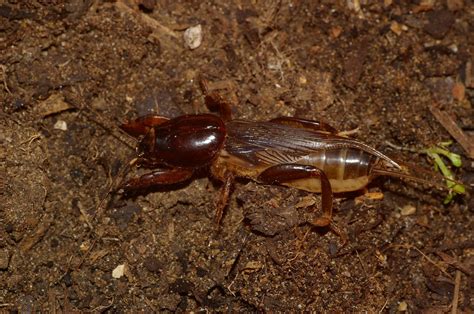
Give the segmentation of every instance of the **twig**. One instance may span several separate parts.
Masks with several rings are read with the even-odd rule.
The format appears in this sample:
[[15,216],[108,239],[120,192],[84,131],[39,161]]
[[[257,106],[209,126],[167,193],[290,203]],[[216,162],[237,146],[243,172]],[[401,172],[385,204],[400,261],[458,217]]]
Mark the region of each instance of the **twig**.
[[1,302],[0,307],[8,307],[12,306],[12,307],[16,304],[10,303],[2,303]]
[[445,253],[440,251],[436,251],[436,254],[441,257],[443,261],[469,276],[473,276],[473,273],[469,268],[467,265],[465,265],[459,261],[455,258]]
[[93,227],[93,226],[89,218],[89,216],[85,209],[79,204],[79,210],[83,217],[86,223],[92,231]]
[[355,250],[357,256],[364,272],[365,276],[368,277],[368,275],[364,264],[358,252],[358,250]]
[[5,90],[10,94],[12,94],[8,87],[6,77],[7,79],[6,70],[6,66],[4,65],[0,65],[0,69],[2,70],[2,78]]
[[425,254],[419,249],[416,246],[408,244],[399,244],[397,245],[394,244],[389,246],[390,247],[397,248],[414,249],[422,255],[426,260],[432,264],[442,272],[443,274],[452,279],[452,276],[444,269],[440,266],[434,261]]
[[104,312],[114,304],[115,299],[113,297],[109,304],[105,305],[100,305],[92,310],[92,312]]
[[461,280],[461,272],[458,270],[456,270],[455,280],[455,284],[453,297],[451,313],[454,314],[458,313],[457,312],[458,305],[459,299],[459,295]]
[[463,148],[466,152],[469,158],[474,159],[474,140],[463,132],[458,126],[452,117],[448,114],[443,112],[434,106],[429,106],[430,111],[437,120]]
[[385,144],[388,146],[394,149],[402,151],[407,151],[413,153],[419,154],[420,152],[421,151],[412,148],[399,146],[387,140],[386,139]]
[[34,140],[39,139],[41,138],[41,134],[37,133],[38,134],[33,134],[30,138],[19,143],[21,144],[18,145],[22,145],[28,143],[28,145],[29,147]]
[[19,245],[20,249],[23,253],[28,251],[29,250],[37,243],[41,240],[41,239],[46,233],[50,227],[53,221],[52,217],[49,216],[51,215],[45,215],[42,220],[36,227],[36,228],[33,233],[29,235],[22,240]]
[[382,313],[387,305],[389,301],[387,298],[383,306],[378,312],[378,313]]
[[152,312],[156,312],[154,313],[158,312],[157,308],[153,305],[149,299],[145,297],[144,300],[144,301],[152,310]]
[[359,132],[360,131],[360,127],[357,127],[357,128],[350,130],[338,132],[337,135],[345,137],[350,136]]
[[179,42],[181,39],[180,33],[174,31],[168,27],[162,24],[148,15],[138,13],[131,8],[122,0],[114,3],[114,6],[119,10],[128,14],[135,16],[141,20],[145,24],[149,26],[154,30],[153,34],[159,38],[161,45],[171,47],[172,50],[176,51],[180,51],[183,49]]

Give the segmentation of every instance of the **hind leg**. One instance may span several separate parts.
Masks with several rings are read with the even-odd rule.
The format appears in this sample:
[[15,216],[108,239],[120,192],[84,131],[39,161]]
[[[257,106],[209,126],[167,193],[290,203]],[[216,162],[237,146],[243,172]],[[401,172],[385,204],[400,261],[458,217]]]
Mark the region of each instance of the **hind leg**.
[[322,211],[323,212],[321,216],[309,221],[310,224],[317,227],[328,227],[340,237],[344,245],[347,241],[347,235],[336,225],[332,221],[333,197],[332,189],[329,181],[325,173],[320,169],[313,166],[293,164],[281,164],[269,168],[262,172],[258,177],[258,181],[267,184],[283,184],[298,180],[310,180],[319,179],[321,184]]
[[293,117],[279,117],[271,120],[269,122],[281,124],[291,126],[291,127],[307,129],[313,131],[320,131],[327,132],[331,134],[338,134],[338,132],[335,128],[328,124],[324,122],[297,118]]

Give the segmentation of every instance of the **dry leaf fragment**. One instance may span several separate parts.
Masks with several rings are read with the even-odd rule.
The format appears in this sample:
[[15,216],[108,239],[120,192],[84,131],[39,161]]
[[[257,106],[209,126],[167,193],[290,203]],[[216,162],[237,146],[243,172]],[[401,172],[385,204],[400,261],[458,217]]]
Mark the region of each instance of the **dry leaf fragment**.
[[42,118],[46,117],[50,115],[56,114],[72,108],[72,106],[66,102],[65,101],[63,95],[59,94],[52,94],[50,97],[38,104],[36,108],[38,115],[42,117]]

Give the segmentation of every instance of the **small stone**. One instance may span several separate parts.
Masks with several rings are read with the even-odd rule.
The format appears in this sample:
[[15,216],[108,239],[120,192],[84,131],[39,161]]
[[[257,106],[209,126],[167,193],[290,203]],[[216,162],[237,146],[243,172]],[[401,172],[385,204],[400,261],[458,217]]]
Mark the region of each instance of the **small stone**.
[[351,276],[351,273],[348,271],[344,271],[343,270],[342,275],[348,278],[352,277]]
[[183,36],[186,46],[192,50],[197,48],[201,45],[202,41],[202,27],[199,23],[199,25],[191,27],[185,30]]
[[417,218],[416,223],[421,226],[428,228],[429,226],[429,220],[427,215],[422,215]]
[[90,241],[85,241],[81,243],[79,248],[82,252],[86,252],[90,249],[91,245]]
[[418,6],[416,6],[413,10],[414,13],[416,13],[428,11],[433,9],[435,4],[435,1],[437,0],[421,0]]
[[338,26],[335,26],[331,28],[331,34],[333,38],[338,38],[342,32],[343,31],[342,27]]
[[307,78],[304,76],[300,76],[298,80],[299,84],[301,85],[305,85],[307,82]]
[[54,125],[54,129],[58,129],[64,131],[68,130],[67,129],[67,124],[66,122],[62,120],[58,120]]
[[116,279],[118,279],[122,277],[124,275],[125,271],[125,264],[119,264],[112,272],[112,277]]
[[347,3],[348,8],[356,12],[360,12],[361,11],[361,7],[360,0],[348,0]]
[[403,216],[407,216],[415,214],[417,209],[416,208],[415,206],[411,205],[405,205],[401,210],[401,215]]
[[442,39],[450,29],[453,24],[454,24],[455,20],[453,13],[447,10],[440,10],[436,11],[429,12],[428,17],[429,23],[424,27],[424,31],[436,39]]
[[375,255],[380,264],[385,267],[386,265],[387,267],[387,255],[384,254],[377,249],[376,248]]
[[378,192],[376,191],[374,192],[368,192],[363,195],[359,196],[355,198],[355,203],[357,204],[361,204],[365,202],[367,200],[381,200],[384,198],[384,194],[382,192]]
[[465,98],[465,88],[463,84],[459,82],[458,82],[453,85],[452,92],[453,98],[458,101],[463,101]]
[[7,270],[9,265],[10,257],[10,256],[8,252],[9,251],[4,250],[0,251],[0,270]]
[[397,310],[401,312],[403,312],[407,311],[408,305],[405,301],[403,301],[399,303]]
[[454,53],[458,53],[459,51],[459,49],[457,45],[453,43],[454,44],[452,44],[448,46],[449,50],[450,50]]
[[402,30],[402,25],[395,21],[392,21],[391,25],[390,26],[390,30],[396,34],[398,36],[400,36],[402,34],[403,28]]

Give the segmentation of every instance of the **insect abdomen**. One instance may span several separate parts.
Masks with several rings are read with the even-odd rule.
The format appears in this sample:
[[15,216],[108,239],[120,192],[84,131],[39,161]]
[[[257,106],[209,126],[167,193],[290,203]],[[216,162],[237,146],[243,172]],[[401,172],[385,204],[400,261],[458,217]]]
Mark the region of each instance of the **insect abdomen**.
[[[364,187],[369,183],[372,168],[379,158],[360,149],[344,147],[328,150],[322,150],[304,157],[299,163],[315,166],[320,169],[325,173],[331,184],[332,190],[337,193],[355,191]],[[291,183],[291,186],[305,190],[315,192],[319,192],[321,188],[319,180],[309,179],[307,180],[300,180]]]

